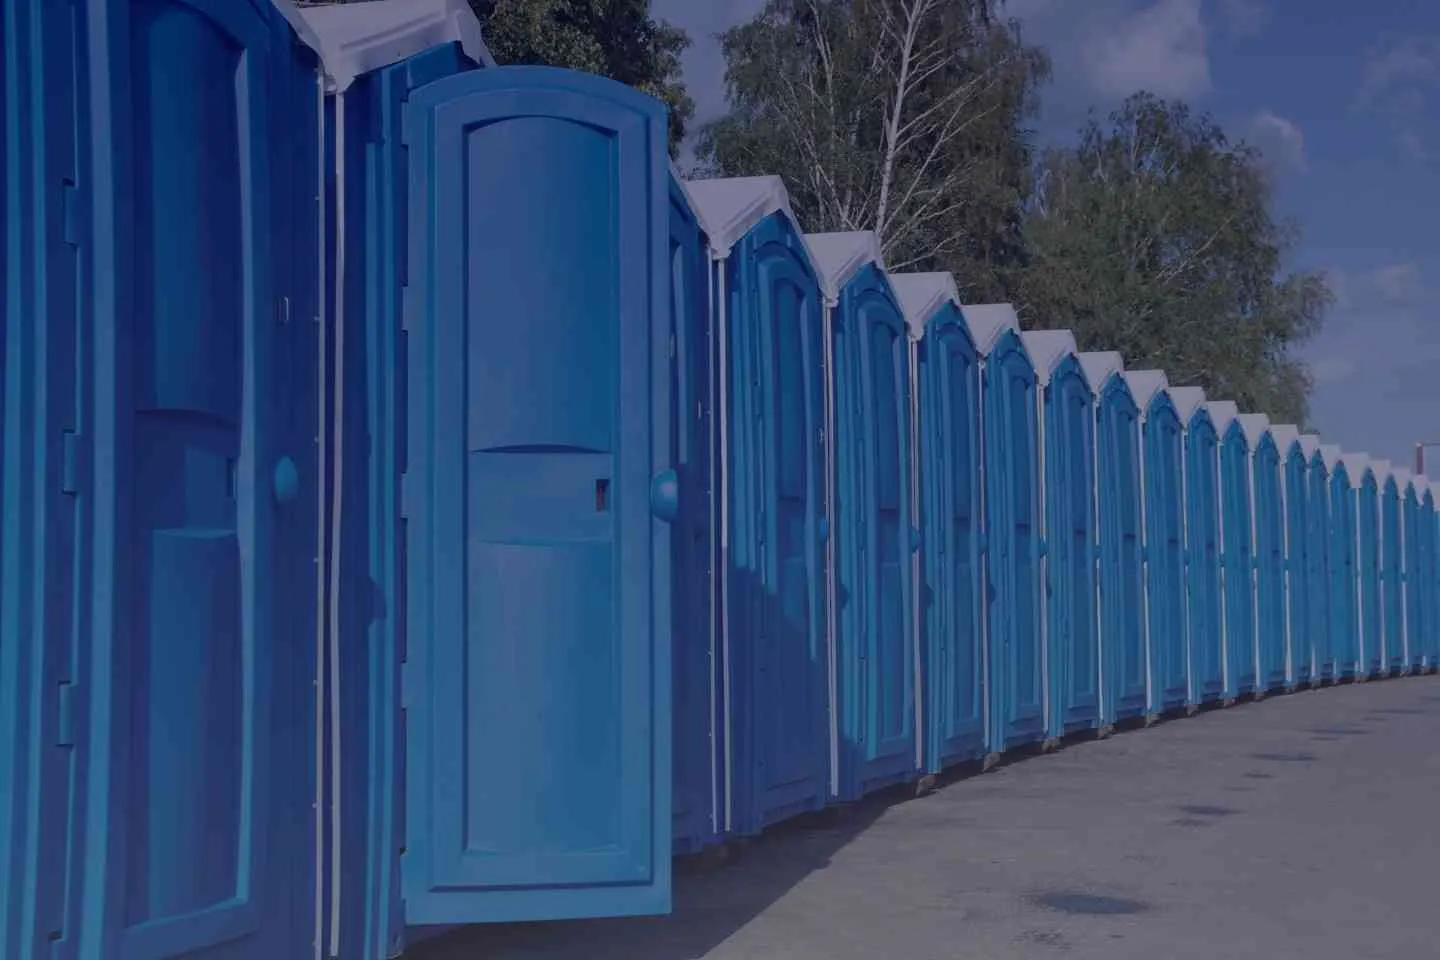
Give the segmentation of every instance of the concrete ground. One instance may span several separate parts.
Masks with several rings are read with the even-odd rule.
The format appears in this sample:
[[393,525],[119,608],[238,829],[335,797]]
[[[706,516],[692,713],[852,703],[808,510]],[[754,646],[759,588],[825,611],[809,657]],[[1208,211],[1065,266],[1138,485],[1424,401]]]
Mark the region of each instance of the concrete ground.
[[887,797],[817,822],[781,827],[750,845],[733,863],[677,876],[675,913],[667,918],[465,929],[413,949],[413,960],[862,960],[1000,960],[1042,958],[1421,960],[1440,956],[1440,677],[1416,677],[1294,694],[1211,712],[1009,764],[988,774],[950,782],[928,797],[900,802]]

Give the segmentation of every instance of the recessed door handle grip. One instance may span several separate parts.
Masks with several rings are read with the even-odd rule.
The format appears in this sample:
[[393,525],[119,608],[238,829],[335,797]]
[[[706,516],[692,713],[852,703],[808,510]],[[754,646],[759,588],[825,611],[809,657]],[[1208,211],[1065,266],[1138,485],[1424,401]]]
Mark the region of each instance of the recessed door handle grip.
[[300,480],[297,467],[293,460],[287,456],[283,456],[277,463],[274,470],[272,482],[273,497],[279,506],[287,506],[295,500],[299,492]]
[[650,499],[652,514],[657,518],[666,522],[672,522],[678,514],[679,500],[678,477],[673,469],[665,469],[653,477],[651,486]]

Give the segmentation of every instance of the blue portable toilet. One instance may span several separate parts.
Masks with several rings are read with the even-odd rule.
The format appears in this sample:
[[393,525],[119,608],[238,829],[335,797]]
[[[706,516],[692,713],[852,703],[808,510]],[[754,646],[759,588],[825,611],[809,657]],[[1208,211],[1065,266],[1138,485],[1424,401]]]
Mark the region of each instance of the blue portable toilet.
[[831,713],[834,797],[846,802],[918,774],[915,683],[918,654],[911,596],[912,554],[919,538],[911,523],[909,346],[905,319],[884,270],[877,237],[869,232],[808,234],[826,299],[832,356],[833,418],[831,529],[834,539],[832,656],[835,667],[835,707]]
[[380,956],[400,950],[408,940],[398,868],[405,845],[406,748],[401,706],[406,635],[404,589],[406,547],[401,502],[407,410],[405,362],[409,187],[404,112],[413,90],[435,81],[493,64],[473,14],[461,0],[394,1],[309,7],[301,12],[325,56],[326,285],[321,336],[326,359],[326,410],[317,435],[327,479],[324,545],[327,603],[319,695],[325,707],[322,739],[332,759],[324,816],[326,896],[323,943],[331,953]]
[[1434,603],[1435,531],[1433,494],[1428,476],[1418,474],[1411,480],[1416,514],[1416,533],[1418,544],[1418,582],[1417,586],[1420,627],[1419,644],[1423,659],[1419,667],[1426,673],[1434,671],[1437,665],[1436,649],[1437,631]]
[[1022,342],[1035,365],[1040,391],[1038,416],[1040,458],[1041,580],[1042,646],[1048,690],[1047,736],[1054,739],[1100,726],[1100,675],[1096,605],[1096,538],[1094,393],[1079,357],[1074,335],[1065,329],[1022,332]]
[[1380,549],[1380,607],[1382,614],[1383,647],[1386,673],[1402,673],[1406,665],[1403,614],[1403,554],[1401,544],[1400,488],[1397,473],[1400,469],[1385,460],[1377,460],[1374,466],[1379,487]]
[[1404,617],[1406,637],[1407,667],[1410,671],[1424,670],[1427,663],[1427,642],[1426,605],[1423,600],[1426,581],[1425,538],[1421,518],[1420,482],[1428,486],[1428,482],[1406,470],[1400,490],[1402,498],[1401,510],[1402,524],[1401,536],[1404,570]]
[[1190,703],[1197,705],[1223,700],[1224,689],[1221,568],[1219,473],[1219,440],[1201,387],[1170,387],[1169,394],[1184,428],[1185,584],[1188,661],[1190,665]]
[[1225,702],[1256,691],[1253,517],[1250,466],[1250,440],[1235,404],[1229,401],[1209,401],[1206,406],[1220,438],[1221,559],[1225,671]]
[[725,832],[749,836],[797,812],[821,808],[830,796],[829,687],[825,529],[826,453],[825,305],[813,259],[778,176],[689,181],[687,188],[706,228],[712,258],[722,442],[719,590],[722,628],[719,658],[728,773],[719,826]]
[[1289,684],[1293,687],[1310,682],[1313,670],[1313,634],[1308,625],[1309,599],[1312,595],[1306,561],[1309,545],[1310,494],[1308,461],[1298,430],[1294,425],[1278,424],[1269,428],[1279,455],[1282,480],[1281,489],[1284,523],[1284,555],[1285,629]]
[[1427,604],[1426,621],[1429,630],[1427,650],[1427,667],[1431,673],[1440,668],[1440,519],[1437,515],[1437,502],[1440,498],[1440,484],[1426,482],[1424,485],[1420,526],[1428,546],[1428,562],[1424,587]]
[[1098,541],[1098,629],[1102,683],[1101,713],[1102,728],[1146,715],[1148,682],[1145,634],[1143,539],[1140,475],[1142,454],[1139,427],[1140,413],[1124,375],[1123,359],[1117,352],[1088,352],[1078,355],[1095,397],[1096,434],[1096,506]]
[[0,30],[0,159],[6,199],[0,201],[0,415],[0,571],[0,957],[287,956],[309,948],[315,915],[316,768],[315,709],[319,472],[315,448],[320,227],[314,205],[320,167],[317,46],[272,3],[5,3]]
[[1149,683],[1148,714],[1152,717],[1186,705],[1189,694],[1189,673],[1186,654],[1184,579],[1183,427],[1169,394],[1165,373],[1157,370],[1138,370],[1124,373],[1141,414],[1142,462],[1141,478],[1144,543],[1146,638]]
[[719,457],[717,425],[712,414],[719,392],[712,352],[716,337],[711,309],[711,254],[707,235],[685,186],[672,169],[668,193],[670,334],[674,347],[669,366],[670,432],[667,441],[680,492],[678,512],[670,524],[672,679],[672,848],[677,852],[690,853],[717,841],[722,833],[725,732],[722,720],[721,675],[723,664],[715,596],[720,506],[715,476]]
[[985,481],[987,662],[987,751],[991,758],[1009,749],[1044,739],[1045,733],[1045,683],[1040,608],[1039,547],[1039,464],[1037,406],[1037,382],[1034,367],[1021,339],[1013,306],[1006,304],[964,306],[961,310],[982,359],[983,476]]
[[1284,512],[1282,499],[1279,453],[1269,429],[1268,418],[1261,414],[1240,414],[1239,419],[1250,440],[1253,521],[1254,525],[1257,683],[1259,692],[1264,693],[1284,687],[1287,683],[1285,638],[1284,555]]
[[1344,457],[1351,480],[1358,483],[1356,495],[1357,560],[1359,639],[1363,676],[1377,677],[1385,670],[1383,653],[1380,572],[1379,498],[1374,461],[1364,454],[1351,454]]
[[1390,475],[1395,487],[1394,498],[1396,531],[1394,546],[1396,557],[1398,608],[1395,618],[1399,638],[1400,668],[1403,674],[1413,673],[1417,666],[1417,646],[1415,632],[1415,613],[1412,606],[1411,587],[1413,559],[1414,520],[1410,504],[1413,473],[1406,468],[1392,467]]
[[1306,471],[1305,554],[1305,581],[1309,602],[1305,622],[1309,632],[1310,660],[1310,682],[1315,685],[1333,678],[1332,630],[1335,624],[1329,604],[1331,593],[1331,552],[1335,546],[1335,539],[1331,533],[1331,469],[1328,461],[1320,450],[1320,438],[1307,432],[1300,440],[1300,451],[1305,458]]
[[[684,789],[713,747],[690,718],[708,704],[687,694],[698,661],[708,681],[709,418],[704,246],[681,187],[652,176],[655,103],[557,70],[508,70],[491,78],[478,23],[463,0],[423,0],[309,8],[304,12],[325,54],[330,284],[326,315],[332,391],[320,443],[329,456],[327,668],[321,682],[331,774],[325,806],[326,949],[382,956],[446,924],[664,909],[668,904],[668,860],[612,883],[599,873],[575,880],[593,810],[575,813],[581,791],[554,789],[571,800],[521,807],[515,790],[450,792],[478,775],[493,783],[574,779],[585,763],[558,774],[571,757],[647,756],[644,776],[608,772],[584,785],[624,807],[616,843],[631,855],[671,844],[669,777],[672,693],[686,704],[676,715],[677,835],[694,819]],[[602,242],[577,253],[566,283],[542,277],[544,258],[522,263],[550,234],[592,212],[588,199],[623,192],[656,215],[660,240],[603,239],[614,232],[592,221]],[[561,657],[582,628],[592,657],[609,657],[643,696],[621,708],[598,682],[576,685],[543,664]],[[514,605],[576,559],[575,544],[585,544],[591,589],[566,576],[566,604],[586,625],[518,614]],[[534,192],[544,166],[517,164],[511,148],[544,154],[574,126],[597,138],[589,148],[573,142],[562,182],[589,182],[585,191]],[[493,855],[446,875],[460,826],[506,834]],[[566,298],[599,290],[598,325],[578,341],[565,329]],[[645,381],[653,388],[643,406],[583,421],[554,405],[604,409],[608,390],[630,395]],[[563,722],[585,711],[614,715],[607,741],[567,742]],[[431,244],[462,260],[471,299],[457,307],[450,271],[424,271]],[[527,656],[499,670],[471,674],[463,690],[442,679],[466,674],[455,664],[503,656],[520,636]],[[478,313],[517,297],[525,302],[526,333],[491,327]],[[616,623],[621,599],[653,605],[646,630]],[[429,428],[446,419],[467,441],[462,461]],[[476,220],[513,227],[503,250],[471,228]],[[593,574],[625,553],[627,577],[612,580],[612,597]],[[644,378],[632,357],[646,343],[665,346]],[[597,156],[623,143],[636,160],[611,168]],[[517,550],[533,561],[530,588],[514,581]],[[459,132],[467,150],[485,145],[484,161],[447,154]],[[542,870],[515,871],[541,845],[552,853]],[[524,404],[505,399],[511,376],[526,381]],[[567,367],[577,349],[590,358],[583,378]],[[444,211],[429,190],[469,199]],[[607,278],[608,263],[623,255],[631,274]],[[634,566],[636,547],[654,534],[654,551]],[[650,498],[656,518],[646,522],[636,496]],[[484,577],[485,567],[504,560],[504,577]],[[611,377],[595,377],[597,359],[616,367]],[[565,703],[536,718],[531,703]],[[432,567],[461,577],[419,575]],[[557,215],[525,220],[549,206]],[[484,371],[498,361],[508,377]]]
[[916,343],[915,366],[917,415],[915,453],[922,535],[921,567],[917,581],[920,633],[921,734],[924,772],[934,776],[950,765],[984,756],[984,605],[981,576],[983,480],[981,464],[983,434],[980,418],[980,357],[961,312],[953,277],[949,273],[895,274],[890,279]]
[[1419,523],[1421,535],[1426,545],[1426,563],[1423,590],[1425,605],[1425,623],[1427,628],[1426,649],[1426,665],[1428,673],[1440,669],[1440,588],[1440,539],[1440,527],[1437,523],[1437,485],[1424,478],[1420,478],[1421,506]]
[[1361,625],[1359,620],[1358,535],[1358,476],[1351,476],[1349,463],[1338,446],[1324,445],[1320,450],[1331,464],[1331,517],[1332,539],[1331,562],[1332,574],[1331,604],[1333,615],[1330,643],[1334,680],[1353,679],[1361,669]]

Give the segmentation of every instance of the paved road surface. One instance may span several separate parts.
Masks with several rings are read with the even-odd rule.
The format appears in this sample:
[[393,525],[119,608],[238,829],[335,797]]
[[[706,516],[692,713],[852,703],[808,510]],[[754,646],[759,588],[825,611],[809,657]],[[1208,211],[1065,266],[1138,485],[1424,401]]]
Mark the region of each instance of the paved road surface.
[[1268,960],[1426,960],[1440,953],[1440,677],[1417,677],[1277,697],[1072,747],[953,783],[918,801],[867,804],[845,817],[780,829],[748,848],[735,863],[678,877],[675,915],[656,919],[466,929],[413,949],[415,960],[973,960],[1021,958],[1195,960],[1262,957]]

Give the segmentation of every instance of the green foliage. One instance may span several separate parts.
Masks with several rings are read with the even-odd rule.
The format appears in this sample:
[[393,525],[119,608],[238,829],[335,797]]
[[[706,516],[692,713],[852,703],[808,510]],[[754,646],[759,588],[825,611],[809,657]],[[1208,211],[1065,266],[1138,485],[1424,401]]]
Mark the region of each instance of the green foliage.
[[[1088,122],[1075,144],[1035,156],[1027,124],[1050,69],[1044,51],[1024,44],[1017,24],[999,19],[1004,0],[768,0],[759,15],[723,34],[729,113],[699,132],[700,173],[718,176],[780,174],[802,223],[811,231],[869,229],[879,234],[888,265],[895,271],[949,270],[968,301],[1014,300],[1027,327],[1073,329],[1082,349],[1119,349],[1130,366],[1164,368],[1172,383],[1201,385],[1212,396],[1303,425],[1311,379],[1293,349],[1316,332],[1333,297],[1320,274],[1286,271],[1297,231],[1274,215],[1272,189],[1252,148],[1231,142],[1211,119],[1140,92],[1103,123]],[[650,17],[648,0],[471,0],[497,62],[557,65],[600,74],[649,92],[669,104],[671,155],[678,150],[694,108],[681,79],[680,56],[690,42],[684,32]]]
[[1021,126],[1036,106],[1036,88],[1049,72],[1045,54],[1022,43],[1015,25],[996,21],[994,0],[770,0],[754,19],[722,35],[730,113],[701,131],[698,149],[702,173],[721,176],[777,174],[783,178],[802,224],[810,231],[869,229],[879,234],[888,264],[895,270],[945,269],[954,273],[963,293],[972,300],[1004,297],[1006,276],[1023,261],[1021,215],[1032,156],[1029,133]]
[[1024,226],[1030,261],[1020,276],[1017,300],[1026,326],[1073,329],[1083,349],[1119,349],[1130,365],[1164,368],[1172,383],[1201,385],[1211,397],[1235,400],[1243,409],[1261,411],[1278,420],[1304,424],[1310,383],[1308,372],[1291,350],[1316,331],[1332,298],[1321,274],[1286,272],[1284,264],[1297,232],[1272,214],[1272,189],[1252,149],[1231,142],[1210,118],[1194,116],[1183,103],[1165,103],[1143,92],[1129,99],[1104,126],[1089,122],[1075,146],[1048,151],[1039,165],[1038,182]]
[[684,31],[650,17],[648,0],[469,0],[484,28],[487,44],[498,63],[551,65],[599,74],[637,88],[665,101],[670,111],[669,139],[672,156],[677,151],[695,107],[682,82],[680,56],[691,42]]

